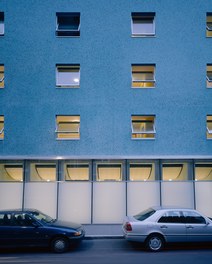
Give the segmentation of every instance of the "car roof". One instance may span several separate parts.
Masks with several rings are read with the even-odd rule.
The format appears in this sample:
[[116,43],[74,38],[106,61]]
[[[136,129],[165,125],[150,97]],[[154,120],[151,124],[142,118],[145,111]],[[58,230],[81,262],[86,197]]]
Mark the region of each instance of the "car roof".
[[10,209],[0,210],[0,213],[30,213],[41,212],[39,210],[35,209],[23,209],[19,208],[21,209]]
[[155,206],[151,207],[151,208],[156,211],[169,210],[193,210],[191,211],[195,210],[195,209],[183,207],[171,206]]

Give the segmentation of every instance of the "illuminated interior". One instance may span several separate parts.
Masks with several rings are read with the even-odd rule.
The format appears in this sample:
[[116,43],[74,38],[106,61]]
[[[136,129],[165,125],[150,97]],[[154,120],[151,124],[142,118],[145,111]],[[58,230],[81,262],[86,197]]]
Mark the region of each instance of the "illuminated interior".
[[155,65],[132,65],[132,88],[154,88],[155,86]]
[[207,135],[207,139],[212,139],[212,115],[208,115],[207,118],[207,133],[206,131]]
[[88,181],[89,179],[89,164],[87,163],[77,163],[75,164],[67,163],[64,165],[65,175],[65,180],[80,181]]
[[155,127],[155,116],[132,116],[131,119],[132,125],[131,123],[132,134],[132,138],[151,138],[155,138],[155,132],[156,134]]
[[212,163],[196,163],[195,166],[195,180],[198,181],[208,181],[206,180],[211,181],[212,179]]
[[109,164],[97,164],[97,168],[96,175],[97,181],[121,181],[122,179],[122,165],[120,164],[111,163]]
[[30,181],[44,181],[48,182],[52,181],[56,181],[56,164],[54,163],[31,163],[30,166]]
[[57,139],[79,139],[80,137],[80,116],[56,116],[56,129]]
[[80,65],[78,64],[76,65],[57,65],[56,70],[56,86],[64,88],[79,88],[80,84]]
[[206,36],[208,37],[212,37],[212,13],[207,13],[207,17],[206,28]]
[[4,88],[4,65],[0,65],[0,88]]
[[212,65],[208,64],[207,67],[207,75],[206,76],[207,88],[212,88]]
[[153,13],[132,13],[132,21],[131,25],[132,29],[132,36],[154,36],[155,34],[155,27],[154,18],[155,14]]
[[0,139],[4,139],[4,116],[0,116]]
[[14,181],[18,182],[23,181],[23,165],[21,164],[12,163],[14,164],[7,163],[9,164],[0,164],[0,181]]
[[148,164],[150,163],[130,163],[129,176],[131,181],[148,181],[155,180],[155,168],[154,163]]
[[181,181],[188,180],[188,167],[187,163],[179,163],[175,164],[171,163],[166,163],[162,165],[162,180],[165,181]]

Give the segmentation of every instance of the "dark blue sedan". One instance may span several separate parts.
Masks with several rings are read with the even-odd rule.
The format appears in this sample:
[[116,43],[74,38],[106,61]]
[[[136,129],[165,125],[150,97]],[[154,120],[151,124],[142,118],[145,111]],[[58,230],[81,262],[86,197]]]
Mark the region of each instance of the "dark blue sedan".
[[60,221],[53,219],[37,210],[7,210],[3,211],[0,211],[0,248],[15,247],[36,247],[34,246],[43,247],[48,247],[54,252],[59,253],[63,253],[69,249],[71,244],[80,241],[84,237],[85,233],[82,225],[74,223]]

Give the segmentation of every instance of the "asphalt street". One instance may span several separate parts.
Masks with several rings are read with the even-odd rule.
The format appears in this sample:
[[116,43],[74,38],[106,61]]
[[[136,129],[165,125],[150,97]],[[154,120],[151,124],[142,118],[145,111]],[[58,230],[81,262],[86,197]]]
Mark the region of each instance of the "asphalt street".
[[139,263],[146,264],[162,264],[166,263],[179,264],[207,264],[211,263],[212,257],[212,245],[196,245],[169,245],[163,252],[155,253],[147,252],[140,244],[132,244],[122,239],[91,239],[82,241],[81,245],[71,249],[69,252],[61,254],[50,253],[47,249],[14,249],[0,250],[0,264],[6,264],[8,263],[13,264],[17,263],[26,264],[32,264],[36,263],[43,264],[49,263],[53,264],[56,263],[60,264],[64,263],[75,264],[124,264],[135,264]]

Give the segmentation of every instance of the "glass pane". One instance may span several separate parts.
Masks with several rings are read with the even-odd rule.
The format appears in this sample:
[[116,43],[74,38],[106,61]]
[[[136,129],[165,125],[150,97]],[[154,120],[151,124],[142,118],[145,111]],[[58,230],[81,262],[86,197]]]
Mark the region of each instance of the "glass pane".
[[97,181],[121,181],[122,179],[122,165],[120,164],[97,164],[97,171],[96,173],[97,177]]
[[181,181],[188,180],[188,164],[186,163],[182,163],[180,164],[163,164],[162,167],[162,180],[165,181]]
[[4,23],[0,22],[0,35],[4,35]]
[[52,181],[56,181],[56,164],[54,163],[31,163],[30,166],[30,181],[48,181],[46,182]]
[[80,73],[79,68],[71,68],[65,67],[67,68],[58,68],[57,71],[57,86],[79,86],[80,78]]
[[89,180],[89,164],[87,163],[78,163],[74,164],[70,163],[65,163],[64,167],[65,173],[65,180],[80,181],[85,181]]
[[196,163],[195,166],[195,180],[198,181],[211,181],[212,179],[212,163]]
[[62,16],[63,15],[59,16],[58,17],[58,29],[61,30],[73,30],[77,31],[79,30],[80,18],[79,16],[66,15]]
[[23,181],[23,165],[19,163],[7,163],[3,164],[0,164],[0,181]]
[[144,181],[155,180],[155,163],[149,164],[142,163],[144,164],[138,163],[130,163],[130,167],[129,176],[131,181]]
[[137,35],[153,35],[155,34],[154,29],[154,17],[142,17],[142,15],[140,16],[133,16],[132,19],[133,20],[132,27],[132,34]]

